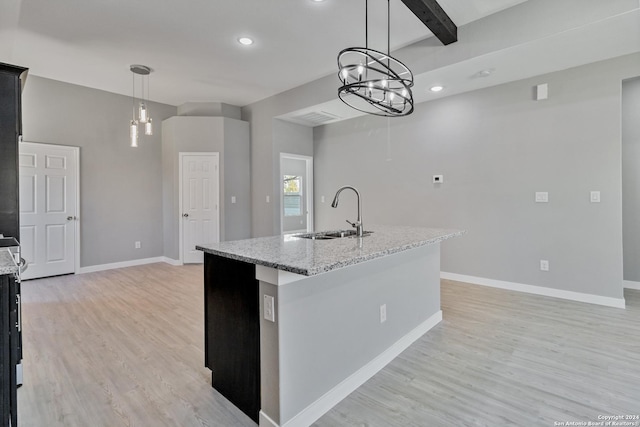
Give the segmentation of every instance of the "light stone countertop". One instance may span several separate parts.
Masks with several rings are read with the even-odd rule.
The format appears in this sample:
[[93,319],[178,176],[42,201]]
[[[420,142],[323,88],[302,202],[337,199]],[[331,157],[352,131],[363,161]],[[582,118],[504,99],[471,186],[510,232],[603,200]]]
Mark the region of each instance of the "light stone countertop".
[[437,243],[454,237],[463,235],[465,231],[459,230],[401,226],[372,226],[364,229],[374,233],[361,238],[349,237],[327,240],[311,240],[290,235],[266,237],[224,242],[195,246],[199,250],[211,254],[308,276],[311,276],[426,245]]
[[18,272],[19,268],[14,261],[13,257],[11,253],[8,248],[0,248],[0,275],[13,274]]

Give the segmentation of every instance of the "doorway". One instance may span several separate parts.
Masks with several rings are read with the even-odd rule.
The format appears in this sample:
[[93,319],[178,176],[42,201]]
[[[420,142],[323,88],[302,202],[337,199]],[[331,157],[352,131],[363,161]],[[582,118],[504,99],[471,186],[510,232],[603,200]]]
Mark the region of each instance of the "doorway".
[[79,250],[80,246],[79,233],[79,148],[39,143],[21,142],[19,146],[20,243],[22,256],[28,263],[28,267],[21,276],[25,280],[64,274],[75,273],[79,265]]
[[203,252],[195,249],[196,245],[214,243],[219,242],[220,215],[219,210],[219,153],[179,153],[179,175],[180,179],[179,188],[179,224],[180,258],[183,263],[202,263],[204,258]]
[[282,234],[288,234],[298,232],[313,232],[313,157],[284,153],[280,153],[280,208],[281,230]]

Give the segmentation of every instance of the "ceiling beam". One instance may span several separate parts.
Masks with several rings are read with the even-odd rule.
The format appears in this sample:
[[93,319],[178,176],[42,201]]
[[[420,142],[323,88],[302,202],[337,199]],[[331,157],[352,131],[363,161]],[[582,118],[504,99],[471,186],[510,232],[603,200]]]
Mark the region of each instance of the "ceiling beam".
[[445,46],[457,41],[457,27],[436,0],[401,0],[429,29]]

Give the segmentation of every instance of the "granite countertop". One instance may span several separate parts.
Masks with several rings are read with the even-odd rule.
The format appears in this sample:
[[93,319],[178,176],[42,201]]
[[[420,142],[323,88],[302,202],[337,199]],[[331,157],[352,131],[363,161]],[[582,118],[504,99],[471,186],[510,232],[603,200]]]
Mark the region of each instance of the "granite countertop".
[[0,275],[13,274],[18,272],[19,268],[14,261],[13,257],[11,253],[8,248],[0,248]]
[[223,242],[205,245],[197,245],[196,249],[216,255],[304,275],[311,276],[418,247],[435,243],[464,234],[463,230],[441,229],[401,226],[373,226],[364,229],[374,233],[361,238],[349,237],[327,240],[314,240],[297,237],[293,235],[275,236]]

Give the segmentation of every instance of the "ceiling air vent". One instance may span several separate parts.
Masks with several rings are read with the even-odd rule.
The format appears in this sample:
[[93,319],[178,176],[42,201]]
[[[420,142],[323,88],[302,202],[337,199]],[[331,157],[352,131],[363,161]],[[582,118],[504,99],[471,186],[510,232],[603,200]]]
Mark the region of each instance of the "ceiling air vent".
[[311,112],[297,116],[291,117],[292,120],[297,122],[306,124],[310,126],[316,126],[324,124],[333,121],[341,119],[339,116],[329,113],[322,111],[318,112]]

